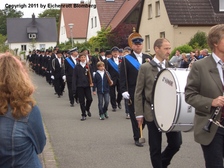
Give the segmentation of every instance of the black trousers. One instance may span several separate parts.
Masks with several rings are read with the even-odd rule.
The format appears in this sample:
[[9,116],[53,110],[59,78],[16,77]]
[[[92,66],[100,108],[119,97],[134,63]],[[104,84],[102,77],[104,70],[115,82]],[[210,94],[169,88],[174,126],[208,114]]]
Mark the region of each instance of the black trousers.
[[60,78],[55,78],[54,81],[54,86],[55,90],[58,95],[62,95],[62,93],[64,89],[64,82],[62,78],[63,77],[58,77]]
[[72,87],[72,82],[69,82],[67,81],[68,94],[69,98],[70,104],[74,104],[74,99]]
[[85,116],[86,118],[86,111],[89,111],[90,109],[91,104],[93,100],[92,98],[91,89],[90,87],[77,87],[77,91],[80,105],[81,113],[82,113],[81,116]]
[[[110,100],[112,108],[116,108],[115,109],[117,108],[117,103],[120,104],[122,99],[122,95],[120,90],[120,86],[118,82],[116,85],[114,85],[110,86]],[[117,95],[116,93],[117,91]]]
[[49,71],[46,71],[46,80],[50,85],[52,83],[51,74]]
[[[223,164],[224,148],[224,128],[219,127],[212,141],[209,145],[201,145],[203,151],[205,162],[205,164],[206,168],[223,168]],[[214,124],[211,126],[217,127]],[[223,126],[224,122],[221,123]]]
[[[128,106],[129,113],[132,126],[134,140],[137,141],[139,140],[140,136],[140,129],[139,129],[135,114],[134,104],[134,100],[135,99],[131,98],[132,103],[129,105]],[[145,124],[145,122],[143,122],[142,128],[144,128]]]
[[148,140],[151,162],[154,168],[167,168],[168,164],[169,165],[172,158],[179,150],[182,143],[182,139],[181,132],[170,132],[166,133],[167,141],[168,144],[163,152],[161,154],[162,132],[159,132],[159,131],[154,121],[150,122],[147,122],[146,120],[146,122],[148,129]]

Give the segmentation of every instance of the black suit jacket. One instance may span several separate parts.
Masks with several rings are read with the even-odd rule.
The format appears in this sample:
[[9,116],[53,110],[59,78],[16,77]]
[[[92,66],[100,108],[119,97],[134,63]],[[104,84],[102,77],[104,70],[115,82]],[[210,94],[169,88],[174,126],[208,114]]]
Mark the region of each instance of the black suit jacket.
[[76,67],[76,64],[71,57],[67,57],[69,58],[65,59],[64,63],[65,65],[65,69],[66,81],[72,83],[72,78],[74,69],[72,67],[67,60],[68,59],[70,59],[75,65]]
[[[86,65],[84,68],[79,64],[77,64],[73,70],[72,85],[73,94],[74,93],[76,93],[77,87],[90,87],[90,83],[88,73],[86,70]],[[92,68],[89,64],[89,66],[88,70],[90,70],[90,72],[92,80],[93,80],[92,72]]]
[[[109,73],[113,82],[113,85],[117,85],[115,84],[119,83],[119,79],[120,77],[119,72],[116,71],[109,62],[107,59],[107,65],[106,66],[107,70]],[[115,62],[113,57],[110,59],[114,62]],[[118,68],[119,70],[119,66],[118,64]]]
[[54,79],[58,78],[61,78],[64,74],[64,62],[63,64],[64,61],[62,57],[61,60],[61,67],[57,58],[56,58],[52,60],[52,75],[56,78]]
[[[136,85],[136,82],[138,74],[138,70],[124,57],[121,63],[120,68],[120,85],[121,93],[125,92],[126,90],[130,94],[131,98],[134,98],[135,89]],[[146,54],[143,54],[142,57],[142,63],[145,63],[146,61],[146,59],[148,59],[152,60],[152,57]],[[135,59],[137,60],[137,58],[134,53],[128,54],[131,56]],[[127,77],[126,75],[127,73]]]

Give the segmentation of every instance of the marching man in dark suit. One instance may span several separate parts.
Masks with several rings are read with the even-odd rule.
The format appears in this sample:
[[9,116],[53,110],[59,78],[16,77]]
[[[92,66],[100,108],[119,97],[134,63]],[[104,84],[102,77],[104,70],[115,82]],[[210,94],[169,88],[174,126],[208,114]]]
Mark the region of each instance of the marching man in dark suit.
[[[72,82],[73,72],[75,67],[77,63],[78,54],[78,50],[76,46],[75,48],[74,48],[69,51],[70,55],[70,57],[67,57],[65,60],[65,72],[67,84],[68,91],[70,104],[71,107],[74,107],[74,99],[72,87]],[[75,94],[76,100],[77,102],[77,94]]]
[[124,57],[120,67],[120,82],[121,92],[124,99],[128,99],[130,103],[129,104],[129,109],[130,117],[132,125],[133,135],[136,147],[137,146],[142,147],[143,145],[139,142],[140,134],[140,130],[139,130],[137,121],[135,116],[134,101],[134,96],[136,83],[138,72],[140,65],[148,60],[149,61],[153,58],[147,54],[143,54],[142,52],[143,44],[142,46],[143,40],[143,38],[139,36],[132,39],[132,45],[131,47],[133,51],[132,53]]
[[58,49],[56,56],[57,57],[52,60],[52,74],[51,79],[55,80],[54,81],[54,84],[55,90],[58,96],[59,99],[63,94],[64,86],[64,82],[66,79],[66,77],[64,73],[64,61],[62,57],[62,52],[59,50]]
[[[148,129],[148,140],[151,162],[154,168],[167,168],[172,158],[179,150],[180,146],[182,143],[181,132],[170,132],[166,133],[167,141],[168,145],[163,152],[161,152],[162,146],[161,148],[162,138],[162,132],[160,132],[155,124],[154,119],[151,108],[152,97],[153,89],[155,78],[159,71],[165,68],[169,67],[173,67],[173,65],[166,61],[169,57],[171,49],[170,42],[166,39],[160,39],[156,40],[154,44],[155,56],[150,62],[145,63],[141,65],[139,71],[136,84],[134,104],[135,106],[136,118],[138,122],[139,126],[143,124],[144,118]],[[162,107],[164,102],[161,102]]]
[[[187,79],[187,84],[185,90],[185,101],[195,108],[194,131],[194,138],[197,143],[201,144],[204,156],[206,168],[223,168],[224,139],[224,128],[221,127],[209,122],[209,119],[213,118],[214,122],[218,121],[223,127],[224,123],[224,113],[223,109],[224,103],[224,95],[223,97],[224,89],[224,37],[224,24],[214,26],[209,30],[207,42],[212,52],[212,55],[195,62],[192,65],[192,67]],[[211,125],[206,128],[208,121]],[[215,116],[214,110],[218,110]]]
[[92,98],[91,89],[92,85],[93,87],[92,74],[92,70],[91,66],[87,63],[86,59],[86,55],[84,53],[80,53],[79,56],[79,60],[80,60],[79,64],[75,66],[73,73],[72,84],[73,94],[78,94],[81,112],[81,117],[82,115],[81,121],[87,120],[86,119],[87,114],[90,118],[91,116],[90,107],[93,100]]
[[[112,58],[108,59],[107,61],[107,65],[108,71],[111,76],[112,82],[113,80],[113,84],[114,85],[110,86],[110,99],[113,111],[115,112],[117,108],[121,109],[121,105],[122,95],[120,89],[120,82],[119,77],[120,71],[119,69],[120,59],[118,58],[119,54],[119,48],[115,46],[111,50],[112,54]],[[117,95],[116,93],[117,91]]]

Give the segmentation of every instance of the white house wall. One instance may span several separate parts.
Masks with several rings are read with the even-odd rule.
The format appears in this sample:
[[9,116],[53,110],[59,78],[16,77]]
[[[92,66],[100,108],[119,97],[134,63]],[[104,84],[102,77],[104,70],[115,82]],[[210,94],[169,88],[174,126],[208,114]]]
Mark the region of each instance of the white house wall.
[[[96,6],[95,10],[92,6],[90,9],[88,24],[87,35],[87,41],[92,37],[97,35],[97,31],[100,31],[101,29],[101,27],[98,13],[97,6]],[[96,5],[96,4],[95,0],[91,0],[91,5]],[[97,23],[95,26],[95,16],[96,18]],[[92,27],[92,23],[91,19],[93,19],[93,25]]]
[[61,13],[60,24],[59,40],[59,43],[64,43],[68,41],[69,41],[67,37],[65,25],[63,13]]
[[[145,40],[145,38],[148,34],[149,35],[150,47],[151,48],[147,49],[145,44],[143,47],[143,51],[146,52],[150,52],[152,55],[154,52],[153,46],[156,39],[160,38],[160,32],[165,32],[165,37],[170,40],[171,44],[173,44],[173,39],[172,41],[173,33],[172,24],[171,26],[165,8],[163,1],[160,1],[160,16],[158,17],[155,16],[155,8],[156,10],[155,4],[156,0],[145,0],[145,1],[142,13],[141,23],[139,28],[139,32]],[[152,4],[152,17],[150,20],[148,17],[148,5]]]
[[192,37],[193,39],[193,37],[198,31],[203,32],[205,32],[207,34],[210,28],[210,26],[206,26],[194,27],[195,26],[189,27],[182,27],[178,26],[180,27],[174,27],[174,45],[175,47],[183,45],[189,42]]
[[37,42],[36,44],[35,42],[35,48],[32,47],[32,43],[9,43],[9,47],[11,50],[15,50],[17,47],[18,49],[17,55],[18,54],[22,51],[21,49],[21,45],[26,45],[26,55],[28,54],[30,50],[32,51],[34,49],[41,49],[40,46],[40,45],[45,44],[45,50],[51,47],[55,47],[57,43],[55,42],[45,42],[41,43]]
[[86,42],[86,39],[80,39],[76,38],[78,39],[74,39],[74,44],[77,43],[82,43]]
[[[139,29],[139,32],[145,40],[144,47],[143,45],[143,50],[144,52],[153,54],[155,53],[153,47],[154,43],[156,39],[160,38],[160,34],[161,32],[165,32],[165,38],[166,38],[170,41],[172,50],[176,47],[183,45],[189,42],[192,37],[199,31],[204,31],[202,32],[208,33],[208,32],[210,28],[209,26],[199,26],[201,27],[195,26],[189,26],[185,27],[183,26],[171,25],[168,16],[163,0],[160,0],[160,16],[158,17],[155,16],[156,10],[155,3],[159,0],[145,0],[144,6],[143,8],[141,21]],[[148,5],[152,3],[152,17],[150,20],[148,17]],[[150,38],[150,45],[149,50],[147,49],[146,44],[146,39],[145,39],[148,34]]]

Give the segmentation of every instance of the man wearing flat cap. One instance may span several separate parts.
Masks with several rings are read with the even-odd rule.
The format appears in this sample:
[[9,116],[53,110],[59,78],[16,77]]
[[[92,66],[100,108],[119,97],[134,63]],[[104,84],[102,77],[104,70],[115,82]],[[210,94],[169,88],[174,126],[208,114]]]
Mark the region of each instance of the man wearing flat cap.
[[[111,76],[112,82],[113,80],[113,84],[114,85],[110,86],[110,100],[112,108],[112,111],[116,112],[117,106],[120,110],[121,108],[121,103],[122,97],[120,89],[120,82],[119,78],[120,74],[119,66],[120,62],[119,55],[119,48],[116,46],[115,46],[111,49],[112,57],[113,58],[108,59],[106,65],[108,71]],[[117,95],[116,93],[117,91]]]
[[66,58],[64,64],[65,62],[65,72],[67,84],[69,100],[70,102],[70,106],[73,107],[74,105],[74,99],[76,100],[77,103],[78,101],[78,96],[79,95],[75,94],[75,99],[74,97],[73,94],[72,85],[72,81],[73,71],[76,65],[77,65],[78,51],[77,47],[74,48],[70,50],[69,49],[69,54],[70,52],[71,56]]
[[142,53],[143,44],[143,38],[139,36],[132,38],[132,42],[131,46],[130,46],[133,51],[131,54],[127,55],[124,57],[120,67],[120,83],[121,91],[123,98],[129,100],[129,112],[132,125],[133,135],[134,140],[136,146],[140,147],[144,146],[139,142],[140,135],[140,132],[137,121],[135,116],[134,101],[134,97],[136,82],[140,65],[146,62],[146,60],[151,60],[152,58],[151,56]]

